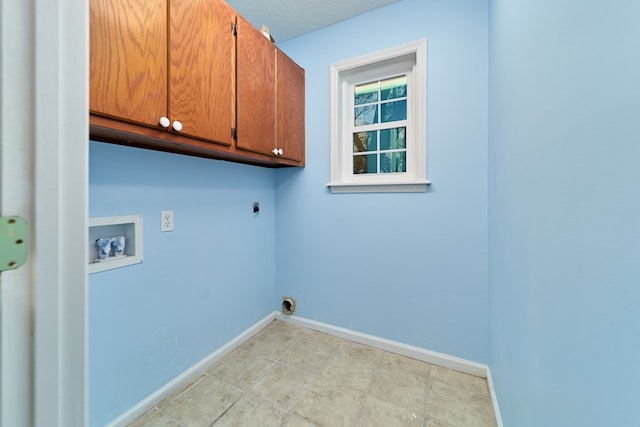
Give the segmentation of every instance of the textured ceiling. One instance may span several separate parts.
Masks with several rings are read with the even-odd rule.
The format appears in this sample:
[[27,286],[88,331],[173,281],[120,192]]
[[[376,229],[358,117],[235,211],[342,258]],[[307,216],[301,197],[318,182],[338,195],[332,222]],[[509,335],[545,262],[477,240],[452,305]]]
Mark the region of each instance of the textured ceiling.
[[286,40],[336,23],[395,2],[400,0],[253,0],[225,0],[246,19],[257,28],[261,28],[263,24],[268,26],[272,36],[277,42]]

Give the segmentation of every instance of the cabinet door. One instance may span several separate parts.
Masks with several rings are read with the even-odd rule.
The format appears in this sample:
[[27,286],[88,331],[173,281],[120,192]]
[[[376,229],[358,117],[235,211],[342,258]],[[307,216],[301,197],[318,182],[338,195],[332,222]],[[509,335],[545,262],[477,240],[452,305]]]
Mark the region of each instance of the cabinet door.
[[305,137],[305,74],[303,69],[281,52],[277,51],[277,58],[276,73],[277,77],[276,92],[276,147],[282,150],[281,157],[297,161],[304,162]]
[[182,125],[181,133],[194,137],[230,145],[232,141],[232,130],[235,126],[235,86],[234,82],[235,40],[232,30],[235,15],[227,5],[215,0],[170,0],[170,16],[169,117],[171,121],[179,121]]
[[272,150],[275,146],[275,48],[272,43],[250,24],[242,18],[238,16],[237,51],[237,67],[238,107],[237,138],[236,147],[243,149],[273,156]]
[[157,126],[161,117],[167,115],[167,19],[166,0],[147,1],[143,0],[114,1],[110,0],[90,0],[90,109],[92,113],[116,118],[144,125]]

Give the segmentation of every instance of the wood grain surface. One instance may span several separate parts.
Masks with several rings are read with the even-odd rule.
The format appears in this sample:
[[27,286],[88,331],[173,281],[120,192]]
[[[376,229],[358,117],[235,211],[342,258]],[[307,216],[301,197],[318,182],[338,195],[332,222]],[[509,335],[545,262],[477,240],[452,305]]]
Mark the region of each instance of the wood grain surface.
[[231,130],[235,125],[235,40],[232,31],[232,24],[236,18],[233,11],[225,4],[216,0],[170,0],[170,23],[169,112],[171,121],[178,120],[183,124],[183,134],[227,144],[232,144]]
[[167,12],[165,0],[146,1],[142,0],[112,1],[90,0],[90,108],[91,112],[149,125],[157,125],[160,117],[167,114]]
[[277,50],[277,60],[276,73],[277,77],[276,94],[276,107],[277,111],[276,120],[276,146],[284,151],[282,157],[304,162],[305,150],[305,74],[303,69],[281,52]]
[[275,146],[275,48],[271,42],[243,18],[238,17],[237,55],[238,115],[238,134],[237,147],[243,149],[261,153],[270,154]]

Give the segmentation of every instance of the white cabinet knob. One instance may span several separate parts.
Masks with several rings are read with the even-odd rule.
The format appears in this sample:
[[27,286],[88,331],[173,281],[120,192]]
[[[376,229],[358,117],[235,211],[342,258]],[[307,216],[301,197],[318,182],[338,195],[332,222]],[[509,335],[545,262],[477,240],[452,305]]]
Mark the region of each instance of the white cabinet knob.
[[163,128],[168,128],[170,125],[170,121],[166,116],[165,118],[164,116],[160,118],[159,123]]
[[177,121],[174,121],[172,126],[173,128],[176,132],[180,132],[182,130],[182,126],[181,122]]
[[283,150],[280,148],[281,149],[275,148],[272,151],[272,152],[275,156],[279,156],[283,155]]

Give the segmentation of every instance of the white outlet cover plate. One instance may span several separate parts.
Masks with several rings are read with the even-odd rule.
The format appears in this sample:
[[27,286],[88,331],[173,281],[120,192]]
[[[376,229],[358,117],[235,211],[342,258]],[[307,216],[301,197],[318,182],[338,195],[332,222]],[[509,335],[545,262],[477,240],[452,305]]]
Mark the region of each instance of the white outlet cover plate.
[[161,231],[165,232],[168,231],[173,231],[174,227],[174,222],[173,211],[171,210],[165,210],[161,211]]

